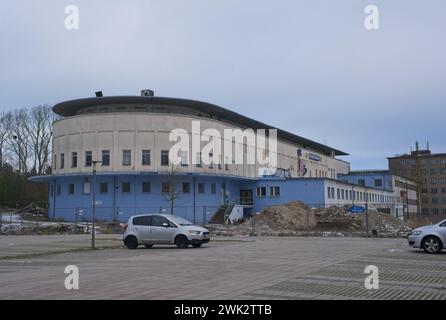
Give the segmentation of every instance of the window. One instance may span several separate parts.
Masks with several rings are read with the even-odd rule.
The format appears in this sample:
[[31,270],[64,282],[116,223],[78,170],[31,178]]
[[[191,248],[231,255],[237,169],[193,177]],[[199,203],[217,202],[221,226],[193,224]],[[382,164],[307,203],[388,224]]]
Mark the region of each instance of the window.
[[76,168],[77,166],[77,152],[72,152],[71,155],[71,166],[72,168]]
[[139,225],[150,226],[152,223],[152,216],[141,216],[133,218],[133,225]]
[[375,187],[382,187],[383,183],[382,179],[375,179],[374,182]]
[[190,183],[188,182],[183,182],[182,187],[182,192],[185,193],[190,193]]
[[131,191],[131,186],[130,182],[123,182],[122,185],[122,193],[130,193]]
[[166,218],[162,216],[155,215],[153,216],[152,217],[151,226],[158,227],[163,227],[164,222],[165,223],[169,224],[167,219]]
[[83,180],[83,184],[82,191],[83,194],[90,194],[90,183],[88,178],[86,176]]
[[270,195],[273,196],[280,196],[280,187],[276,186],[272,186],[274,187],[270,187]]
[[151,186],[150,182],[144,181],[142,183],[142,193],[150,193],[151,191]]
[[216,184],[215,183],[211,183],[211,194],[216,194]]
[[423,204],[427,204],[428,202],[428,198],[424,197],[421,199]]
[[127,150],[123,150],[123,154],[122,163],[123,166],[130,166],[131,164],[131,150],[125,149]]
[[340,189],[337,189],[337,199],[340,199]]
[[147,150],[142,150],[142,165],[145,166],[150,166],[151,164],[151,151],[146,149]]
[[60,169],[63,169],[64,167],[64,153],[61,153],[60,158]]
[[198,183],[198,193],[203,194],[205,193],[205,184],[203,183]]
[[438,204],[438,197],[432,197],[432,204]]
[[186,151],[181,151],[180,154],[181,162],[181,166],[188,166],[188,152]]
[[256,193],[257,197],[266,197],[266,187],[257,187],[256,189]]
[[68,184],[68,194],[70,195],[74,195],[75,191],[75,185],[73,183],[69,183],[71,184]]
[[167,150],[161,150],[161,166],[168,166],[169,164],[169,151]]
[[341,192],[341,197],[344,201],[344,189],[342,189]]
[[203,153],[199,152],[197,153],[196,154],[196,167],[202,167],[201,158],[201,154]]
[[85,167],[90,167],[92,164],[92,151],[86,151],[85,154]]
[[430,174],[432,175],[436,175],[438,172],[439,171],[435,168],[431,168],[430,170]]
[[211,151],[209,154],[209,158],[210,162],[209,164],[209,168],[212,169],[214,168],[213,154]]
[[162,193],[169,193],[170,189],[170,184],[167,182],[162,182],[161,190],[162,188]]
[[101,182],[100,185],[100,193],[103,194],[107,194],[108,192],[108,183],[106,182]]
[[431,193],[437,193],[438,191],[438,189],[436,188],[431,188]]
[[425,193],[423,194],[428,193],[428,189],[426,188],[422,188],[421,191],[421,193]]
[[108,150],[102,150],[102,158],[101,165],[104,166],[109,166],[110,164],[110,151]]
[[437,178],[432,178],[431,181],[432,184],[437,184]]
[[56,194],[59,196],[61,193],[61,186],[62,185],[58,184],[56,186]]
[[358,185],[363,186],[365,186],[365,180],[363,179],[358,179]]

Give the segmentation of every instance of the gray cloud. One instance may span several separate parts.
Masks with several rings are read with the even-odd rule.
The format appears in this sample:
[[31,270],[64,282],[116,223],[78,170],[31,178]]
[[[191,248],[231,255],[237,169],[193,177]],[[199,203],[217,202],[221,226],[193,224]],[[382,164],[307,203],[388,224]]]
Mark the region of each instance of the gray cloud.
[[[260,120],[346,151],[353,168],[386,167],[385,157],[409,151],[416,138],[423,144],[429,139],[434,152],[446,151],[446,142],[444,138],[446,53],[444,39],[446,4],[441,0],[425,2],[411,0],[373,1],[381,10],[381,29],[374,33],[363,28],[364,10],[369,1],[348,0],[276,1],[247,0],[139,1],[54,1],[36,2],[22,0],[1,4],[0,35],[0,108],[4,109],[56,102],[67,99],[89,96],[101,88],[106,95],[137,94],[141,88],[153,88],[158,95],[191,98],[215,103]],[[80,10],[80,31],[67,31],[64,27],[64,7],[69,4],[78,5]]]

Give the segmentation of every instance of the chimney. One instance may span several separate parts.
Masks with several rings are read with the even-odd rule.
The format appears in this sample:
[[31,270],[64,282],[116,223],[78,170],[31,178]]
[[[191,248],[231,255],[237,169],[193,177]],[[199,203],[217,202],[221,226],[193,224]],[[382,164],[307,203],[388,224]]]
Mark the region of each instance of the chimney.
[[149,89],[143,89],[145,90],[141,90],[141,96],[145,97],[149,97],[154,96],[154,91]]

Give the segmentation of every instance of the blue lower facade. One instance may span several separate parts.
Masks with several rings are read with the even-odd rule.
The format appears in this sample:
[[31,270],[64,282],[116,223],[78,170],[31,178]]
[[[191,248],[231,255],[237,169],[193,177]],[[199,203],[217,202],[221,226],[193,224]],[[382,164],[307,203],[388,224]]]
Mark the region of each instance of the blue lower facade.
[[[267,178],[251,179],[236,177],[201,175],[179,175],[174,178],[161,174],[103,174],[97,173],[95,180],[95,196],[96,200],[95,213],[96,221],[127,221],[131,215],[146,213],[172,213],[185,218],[197,224],[203,224],[208,222],[221,205],[228,204],[239,205],[243,207],[244,215],[249,216],[257,213],[268,207],[300,200],[313,207],[323,207],[326,203],[325,186],[324,179],[301,179]],[[91,221],[93,213],[93,175],[54,175],[31,179],[36,181],[47,182],[49,186],[49,199],[48,214],[50,218],[66,221]],[[163,192],[163,183],[173,186],[174,192]],[[172,206],[170,200],[174,198]]]

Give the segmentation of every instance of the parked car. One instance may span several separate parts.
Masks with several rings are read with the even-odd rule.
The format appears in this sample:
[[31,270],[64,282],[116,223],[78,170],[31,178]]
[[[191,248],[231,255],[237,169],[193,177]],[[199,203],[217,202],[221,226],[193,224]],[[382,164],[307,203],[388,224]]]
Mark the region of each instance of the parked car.
[[446,242],[446,219],[436,224],[424,226],[416,229],[412,230],[408,237],[408,241],[410,246],[416,248],[422,249],[428,253],[438,253],[445,248]]
[[186,248],[190,245],[196,248],[200,247],[204,243],[210,242],[209,230],[199,226],[195,225],[191,222],[181,217],[165,214],[143,214],[132,216],[128,219],[128,223],[124,227],[125,231],[123,237],[124,244],[130,249],[135,249],[140,245],[144,245],[149,248],[157,244],[174,244],[179,248]]

